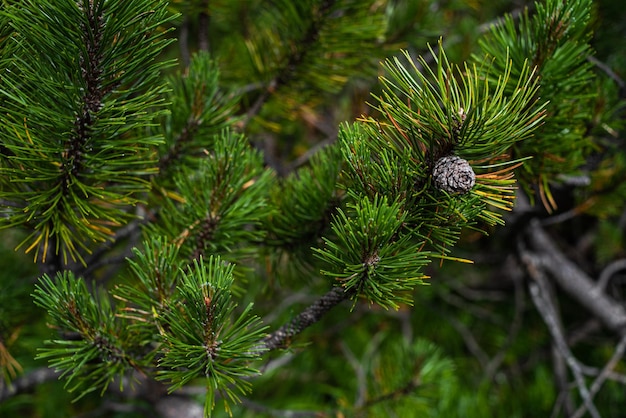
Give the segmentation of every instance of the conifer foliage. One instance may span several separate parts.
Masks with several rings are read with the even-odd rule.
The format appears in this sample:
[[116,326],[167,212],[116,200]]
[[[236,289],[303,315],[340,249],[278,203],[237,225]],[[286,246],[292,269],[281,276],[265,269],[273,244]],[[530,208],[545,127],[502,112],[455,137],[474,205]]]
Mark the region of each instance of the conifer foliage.
[[[536,193],[550,212],[557,204],[551,190],[559,174],[574,174],[585,162],[594,139],[587,133],[594,75],[588,62],[591,0],[537,2],[535,11],[507,17],[488,31],[473,54],[453,61],[444,37],[420,46],[422,53],[399,49],[393,22],[406,18],[401,1],[321,0],[263,2],[130,0],[25,0],[3,5],[0,14],[0,226],[21,253],[31,254],[40,271],[31,293],[35,304],[46,311],[50,331],[37,356],[59,372],[67,390],[79,399],[139,380],[165,385],[168,393],[180,393],[188,385],[202,386],[204,416],[244,413],[240,403],[253,409],[254,382],[280,378],[269,364],[307,341],[298,336],[347,299],[346,317],[357,317],[356,312],[420,311],[423,317],[435,314],[420,304],[432,283],[433,263],[472,262],[454,251],[465,234],[486,234],[504,226],[519,184],[532,197]],[[359,396],[352,406],[339,393],[333,407],[320,407],[312,414],[403,414],[418,411],[426,416],[455,416],[454,396],[465,399],[451,360],[431,342],[379,330],[367,336],[359,362],[348,339],[337,344],[355,371]],[[324,147],[291,167],[281,162],[275,144],[297,153],[304,140],[320,141],[320,133],[331,133]],[[16,323],[0,321],[0,362],[7,385],[20,368],[3,343]],[[313,302],[299,311],[279,302],[284,289]],[[351,92],[370,107],[359,115],[342,111]],[[367,100],[357,94],[364,84],[371,94]],[[180,51],[183,64],[167,58]],[[400,398],[393,413],[386,405]],[[189,41],[190,32],[198,34],[198,42]],[[259,409],[271,417],[271,406]],[[586,396],[584,406],[595,411]],[[197,11],[197,27],[190,23]]]
[[2,107],[3,119],[2,139],[4,160],[1,168],[3,207],[2,227],[27,226],[30,232],[21,245],[39,261],[60,255],[66,264],[69,258],[83,260],[82,254],[92,251],[93,243],[109,240],[116,229],[134,216],[129,208],[141,200],[141,193],[149,190],[148,176],[155,172],[153,148],[161,142],[158,136],[146,134],[147,128],[154,123],[154,116],[163,110],[161,71],[168,63],[156,58],[168,42],[156,29],[168,19],[165,2],[27,1],[4,10],[2,24],[12,28],[3,43]]

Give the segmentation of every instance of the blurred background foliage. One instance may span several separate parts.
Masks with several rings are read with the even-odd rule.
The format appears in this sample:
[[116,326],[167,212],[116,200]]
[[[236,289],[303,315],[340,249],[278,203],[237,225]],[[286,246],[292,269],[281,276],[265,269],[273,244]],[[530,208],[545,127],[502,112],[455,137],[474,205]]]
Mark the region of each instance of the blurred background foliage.
[[[492,228],[490,236],[466,232],[454,254],[475,261],[473,265],[447,262],[429,268],[431,286],[418,286],[413,297],[415,306],[389,311],[366,305],[340,306],[298,338],[288,354],[281,353],[264,365],[262,376],[253,380],[253,394],[232,412],[235,417],[297,416],[287,414],[296,410],[304,416],[421,417],[514,417],[549,416],[558,397],[551,360],[550,336],[525,293],[520,273],[509,267],[516,231],[524,221],[524,213],[512,213],[505,227]],[[450,62],[462,62],[478,51],[477,40],[505,13],[518,14],[533,2],[470,0],[349,0],[344,12],[332,15],[320,25],[332,1],[292,0],[172,0],[171,13],[179,13],[170,36],[177,38],[162,58],[179,60],[178,71],[185,71],[193,54],[201,49],[209,51],[220,71],[221,105],[238,106],[235,118],[215,121],[216,131],[229,124],[238,127],[264,152],[265,163],[284,176],[310,159],[311,153],[336,140],[338,124],[374,112],[366,104],[378,89],[379,62],[405,48],[414,56],[428,54],[427,43],[434,44],[442,36]],[[582,187],[563,182],[553,188],[557,209],[551,216],[540,206],[531,209],[542,217],[554,217],[554,230],[571,251],[568,255],[595,277],[607,263],[626,256],[625,240],[626,160],[623,137],[626,57],[626,11],[621,0],[594,1],[593,34],[595,96],[586,132],[593,138],[594,152],[584,168],[592,181]],[[8,380],[46,363],[34,360],[40,341],[48,335],[43,311],[33,305],[30,295],[38,272],[30,257],[13,250],[23,237],[11,230],[2,232],[0,240],[0,363]],[[152,417],[151,405],[143,400],[127,399],[124,393],[108,393],[104,399],[92,394],[73,404],[62,383],[52,380],[27,393],[0,403],[0,416],[49,417]],[[302,269],[274,259],[267,269],[281,268],[281,282],[250,281],[246,288],[254,298],[255,308],[266,322],[288,320],[319,295],[327,282],[319,277],[307,277],[309,285],[295,293],[287,283],[302,280]],[[565,296],[558,298],[576,356],[585,364],[605,364],[615,346],[612,336],[590,321],[586,312]],[[604,417],[622,417],[626,402],[623,383],[608,380],[595,402]],[[611,292],[618,300],[626,300],[626,276],[613,280]],[[338,32],[367,48],[351,49],[349,43],[331,43]],[[274,271],[252,271],[256,277],[274,277]],[[96,270],[95,278],[108,276],[106,265]],[[314,10],[303,20],[297,8]],[[616,370],[626,373],[624,362]]]

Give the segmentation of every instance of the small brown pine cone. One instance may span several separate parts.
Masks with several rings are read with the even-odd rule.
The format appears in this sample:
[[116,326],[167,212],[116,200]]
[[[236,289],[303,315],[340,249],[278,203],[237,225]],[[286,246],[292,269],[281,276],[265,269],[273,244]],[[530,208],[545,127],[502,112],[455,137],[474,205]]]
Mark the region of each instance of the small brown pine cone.
[[449,155],[439,159],[434,166],[432,174],[436,187],[449,193],[456,194],[463,194],[469,192],[475,184],[475,174],[469,163],[465,160],[455,155]]

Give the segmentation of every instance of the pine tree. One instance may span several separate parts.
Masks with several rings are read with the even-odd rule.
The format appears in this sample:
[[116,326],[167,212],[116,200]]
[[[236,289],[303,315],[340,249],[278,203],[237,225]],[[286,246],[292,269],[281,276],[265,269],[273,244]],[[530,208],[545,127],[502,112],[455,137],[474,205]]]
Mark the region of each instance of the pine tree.
[[[451,356],[427,338],[415,338],[374,321],[413,312],[434,325],[435,310],[422,306],[437,289],[438,264],[468,270],[472,254],[463,255],[464,237],[493,234],[503,226],[520,190],[548,214],[559,209],[556,191],[584,170],[591,156],[603,147],[593,129],[618,123],[610,110],[592,113],[599,96],[618,104],[610,87],[600,94],[594,90],[605,79],[591,71],[591,0],[546,0],[490,26],[471,50],[460,52],[443,33],[444,15],[433,16],[433,36],[403,44],[418,23],[420,2],[352,0],[283,0],[268,2],[128,0],[22,0],[1,6],[0,223],[6,242],[35,262],[6,272],[11,284],[1,296],[0,357],[7,399],[23,368],[13,350],[21,327],[36,321],[14,302],[30,299],[45,312],[50,331],[41,331],[36,358],[58,372],[65,388],[76,399],[108,396],[117,385],[122,396],[135,384],[157,389],[143,398],[158,401],[200,384],[205,415],[281,415],[281,409],[311,409],[290,413],[371,416],[461,416],[490,414],[489,393],[468,389]],[[317,356],[322,357],[333,382],[354,374],[348,389],[334,390],[314,380]],[[592,214],[596,199],[620,196],[623,188],[615,187],[576,196]],[[543,300],[547,287],[528,286],[542,318],[551,317]],[[591,171],[605,183],[617,184],[623,163],[611,172]],[[351,336],[332,344],[327,336],[333,327],[350,327]],[[308,396],[275,382],[295,380],[311,388]],[[598,415],[592,396],[581,389],[581,406]],[[605,147],[605,165],[624,160],[611,147]],[[499,406],[534,413],[533,407],[500,401]],[[281,373],[280,364],[293,358],[299,352],[294,369]],[[487,377],[500,365],[495,361],[485,366]],[[530,254],[520,241],[520,254]]]

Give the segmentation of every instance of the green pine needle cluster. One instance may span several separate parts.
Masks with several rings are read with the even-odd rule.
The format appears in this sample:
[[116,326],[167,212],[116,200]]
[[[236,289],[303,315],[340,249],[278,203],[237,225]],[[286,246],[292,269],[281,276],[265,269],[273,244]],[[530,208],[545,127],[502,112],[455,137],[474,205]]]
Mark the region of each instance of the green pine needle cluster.
[[34,293],[35,303],[48,309],[52,307],[50,320],[55,328],[71,334],[71,338],[60,338],[47,342],[38,358],[49,360],[51,366],[61,371],[69,391],[79,393],[78,398],[97,390],[103,393],[112,382],[136,371],[144,373],[157,369],[156,378],[168,382],[171,392],[197,378],[206,378],[206,415],[214,408],[216,393],[221,394],[227,408],[230,402],[239,402],[239,395],[249,393],[251,385],[245,378],[259,373],[249,365],[266,350],[260,342],[266,328],[261,325],[260,319],[251,313],[252,303],[239,311],[232,295],[234,266],[219,257],[200,258],[189,265],[183,267],[178,256],[178,247],[161,240],[146,243],[143,251],[135,250],[137,259],[131,262],[131,269],[138,282],[138,286],[120,285],[113,290],[113,296],[119,303],[113,308],[107,295],[92,296],[82,278],[76,278],[71,271],[60,272],[54,281],[46,275],[42,277]]
[[[528,139],[544,118],[543,105],[537,103],[536,93],[539,87],[528,64],[518,77],[511,81],[511,61],[502,69],[495,69],[489,61],[480,66],[467,64],[463,68],[450,64],[440,42],[438,52],[430,51],[435,58],[434,68],[430,67],[423,58],[413,59],[408,53],[404,54],[406,65],[397,58],[384,64],[388,74],[381,78],[384,88],[376,106],[382,115],[381,119],[364,119],[375,150],[386,144],[389,149],[403,159],[402,164],[409,167],[409,173],[415,173],[415,178],[404,185],[413,188],[402,192],[408,196],[433,195],[427,191],[432,188],[427,181],[435,163],[440,158],[453,154],[469,161],[476,174],[476,185],[469,194],[478,197],[483,207],[479,217],[490,223],[501,223],[498,213],[490,208],[506,209],[512,206],[513,183],[510,171],[520,162],[511,159],[511,146]],[[515,87],[509,92],[506,87],[511,84]]]
[[334,146],[328,146],[314,154],[305,166],[274,183],[270,193],[270,202],[276,209],[272,215],[267,221],[267,227],[270,232],[267,242],[284,247],[295,246],[303,242],[315,241],[327,226],[330,213],[339,205],[342,199],[342,193],[337,188],[342,167],[341,157],[339,148]]
[[28,0],[17,6],[3,6],[2,24],[10,26],[10,35],[2,44],[0,91],[2,120],[0,134],[4,158],[0,166],[1,229],[25,225],[31,231],[21,244],[37,260],[46,261],[51,254],[62,254],[63,260],[84,260],[83,253],[92,251],[93,243],[110,240],[116,229],[135,217],[128,208],[142,200],[141,194],[149,189],[148,177],[156,172],[153,148],[163,141],[161,136],[146,133],[155,118],[163,109],[161,71],[172,63],[156,58],[171,41],[164,38],[160,27],[169,20],[165,1],[132,0],[121,2],[69,2]]
[[138,366],[130,352],[139,347],[128,347],[136,341],[120,320],[115,316],[107,295],[95,297],[90,294],[83,279],[75,276],[70,270],[58,274],[55,280],[46,275],[41,278],[33,296],[36,304],[49,310],[52,325],[62,333],[54,340],[46,341],[47,347],[42,348],[38,358],[48,360],[51,366],[62,372],[60,376],[66,378],[65,385],[69,392],[79,391],[78,399],[90,392],[98,390],[102,394],[117,377],[122,377]]
[[409,292],[426,277],[418,271],[428,263],[427,252],[415,252],[415,236],[403,228],[406,215],[401,214],[401,205],[397,202],[389,204],[386,198],[376,198],[372,201],[362,200],[356,204],[348,206],[346,212],[340,209],[332,221],[332,229],[336,237],[335,242],[325,238],[325,248],[317,250],[318,256],[331,265],[321,273],[333,278],[348,292],[362,296],[371,302],[387,308],[397,309],[400,303],[411,303]]
[[226,258],[234,261],[246,256],[250,249],[250,243],[259,242],[265,237],[265,231],[260,228],[264,219],[270,214],[271,208],[267,203],[268,187],[273,178],[272,171],[264,169],[262,156],[249,145],[248,140],[242,135],[227,130],[213,138],[213,146],[198,163],[195,167],[182,167],[174,179],[176,193],[168,193],[163,200],[158,222],[148,226],[151,235],[167,237],[181,247],[181,255],[194,259],[202,255],[221,254]]
[[[269,100],[256,121],[267,129],[281,131],[280,119],[290,118],[289,114],[294,107],[303,113],[318,105],[324,94],[335,94],[352,79],[375,75],[376,63],[368,52],[375,53],[386,29],[383,7],[375,1],[349,0],[304,0],[296,2],[289,0],[280,0],[259,8],[258,18],[242,39],[248,51],[248,62],[243,65],[252,67],[252,72],[258,77],[261,89],[254,96],[259,103]],[[353,47],[354,43],[359,44],[358,50]]]
[[[532,77],[539,82],[538,97],[545,103],[546,121],[533,138],[516,144],[512,153],[516,158],[532,157],[518,173],[527,192],[533,197],[532,185],[537,187],[539,197],[547,209],[554,210],[557,205],[552,195],[550,184],[556,182],[559,176],[574,174],[583,165],[593,146],[586,125],[593,109],[592,100],[595,94],[592,88],[593,74],[590,62],[586,59],[593,54],[588,42],[591,36],[590,26],[591,0],[568,2],[554,0],[536,3],[536,11],[531,15],[526,9],[517,23],[508,14],[502,24],[492,28],[491,32],[480,41],[481,48],[493,61],[493,68],[500,74],[508,67],[514,78],[523,75],[528,64],[536,69]],[[507,83],[507,91],[512,92],[517,87],[512,83]],[[485,58],[475,55],[474,60],[480,62]],[[557,140],[545,140],[549,138],[560,138]]]
[[159,329],[163,339],[162,356],[158,362],[160,370],[156,378],[171,382],[170,391],[174,390],[201,376],[206,379],[205,415],[209,416],[214,407],[216,393],[220,393],[227,409],[230,402],[240,403],[240,396],[251,391],[251,383],[245,378],[258,374],[257,370],[249,366],[250,362],[258,358],[264,349],[259,343],[265,329],[260,324],[259,318],[251,314],[252,304],[248,304],[233,320],[236,303],[232,300],[233,270],[234,265],[226,263],[218,257],[210,257],[205,262],[202,258],[194,263],[187,272],[183,272],[169,309],[159,319]]
[[204,157],[206,150],[213,148],[213,138],[232,125],[237,120],[233,116],[240,98],[236,95],[223,90],[219,85],[220,73],[216,63],[207,52],[201,51],[192,57],[189,67],[183,72],[167,77],[168,90],[163,97],[168,112],[163,115],[160,126],[155,130],[164,135],[164,143],[159,146],[159,171],[156,175],[159,186],[171,177],[180,165],[196,167],[198,161]]

